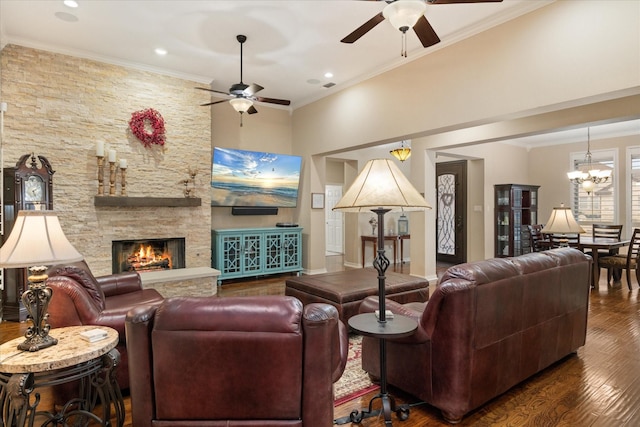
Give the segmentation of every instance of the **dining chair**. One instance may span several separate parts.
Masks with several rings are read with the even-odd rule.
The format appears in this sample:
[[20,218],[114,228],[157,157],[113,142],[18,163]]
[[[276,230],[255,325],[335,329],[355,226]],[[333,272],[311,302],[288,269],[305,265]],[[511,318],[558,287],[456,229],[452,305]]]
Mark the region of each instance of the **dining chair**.
[[[592,235],[595,240],[599,238],[614,239],[620,240],[621,238],[623,225],[605,224],[594,224],[592,226]],[[598,256],[602,257],[619,254],[619,247],[614,249],[602,249],[598,250]],[[614,276],[614,281],[620,280],[619,270],[615,270],[607,269],[608,278],[613,274]],[[585,254],[593,255],[591,250],[585,250]]]
[[535,224],[531,225],[527,225],[529,235],[531,251],[535,252],[539,252],[545,250],[549,248],[549,242],[545,240],[544,236],[541,232],[543,225],[541,224]]
[[[638,284],[640,284],[640,269],[638,269],[638,265],[640,256],[640,228],[635,228],[631,239],[627,254],[617,254],[603,257],[598,259],[598,264],[600,268],[607,268],[607,283],[608,285],[615,270],[626,270],[626,277],[628,286],[630,290],[632,289],[631,280],[631,270],[635,270],[635,274]],[[617,277],[621,277],[620,273]]]
[[558,233],[548,234],[550,247],[553,248],[566,247],[566,246],[575,248],[580,249],[580,233],[568,233],[562,234]]

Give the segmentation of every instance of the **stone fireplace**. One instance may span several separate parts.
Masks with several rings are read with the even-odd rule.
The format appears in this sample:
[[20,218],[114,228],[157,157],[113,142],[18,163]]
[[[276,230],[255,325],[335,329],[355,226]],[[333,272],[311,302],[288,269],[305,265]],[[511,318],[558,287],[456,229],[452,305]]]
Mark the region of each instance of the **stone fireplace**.
[[112,273],[117,273],[129,271],[136,271],[140,272],[157,271],[185,268],[185,238],[155,238],[153,239],[118,240],[112,241]]

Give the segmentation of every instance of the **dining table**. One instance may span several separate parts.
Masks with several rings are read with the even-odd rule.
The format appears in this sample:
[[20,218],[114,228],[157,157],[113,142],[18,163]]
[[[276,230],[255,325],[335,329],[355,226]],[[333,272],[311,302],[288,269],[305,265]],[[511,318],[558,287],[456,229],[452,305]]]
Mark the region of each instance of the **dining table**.
[[611,255],[615,254],[619,248],[630,245],[630,239],[622,239],[586,236],[580,236],[579,247],[583,252],[587,249],[591,249],[591,255],[593,259],[592,272],[591,287],[596,288],[599,282],[600,268],[598,264],[599,252],[601,250],[606,250]]

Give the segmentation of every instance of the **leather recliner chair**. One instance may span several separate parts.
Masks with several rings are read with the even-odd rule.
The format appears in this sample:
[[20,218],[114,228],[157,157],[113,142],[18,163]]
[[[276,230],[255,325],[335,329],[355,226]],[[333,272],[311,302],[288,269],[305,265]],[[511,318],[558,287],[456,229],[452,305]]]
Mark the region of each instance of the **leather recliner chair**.
[[118,331],[119,335],[119,342],[116,348],[120,353],[121,359],[116,371],[116,378],[121,389],[129,388],[128,364],[124,326],[126,314],[132,308],[142,304],[159,304],[164,298],[154,289],[143,289],[140,276],[137,272],[129,272],[97,277],[94,277],[84,260],[75,263],[55,265],[48,269],[49,277],[46,282],[53,292],[51,301],[48,308],[49,322],[52,328],[86,325],[94,325],[110,327]]
[[333,384],[342,375],[346,362],[348,347],[347,331],[334,306],[326,304],[310,304],[304,307],[297,298],[285,296],[257,296],[253,297],[182,297],[166,299],[160,306],[137,307],[129,312],[126,322],[126,330],[129,358],[132,423],[137,427],[157,425],[186,426],[206,425],[217,426],[293,426],[326,427],[333,424]]

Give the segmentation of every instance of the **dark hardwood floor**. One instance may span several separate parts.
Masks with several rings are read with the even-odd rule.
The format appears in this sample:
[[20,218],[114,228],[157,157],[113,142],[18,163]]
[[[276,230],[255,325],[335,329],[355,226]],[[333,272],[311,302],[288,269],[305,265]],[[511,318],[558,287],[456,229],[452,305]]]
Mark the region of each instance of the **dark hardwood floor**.
[[[633,282],[633,290],[629,291],[625,282],[612,288],[607,287],[604,273],[598,288],[591,291],[587,343],[578,352],[538,374],[465,417],[460,425],[466,426],[640,426],[640,323],[638,283]],[[219,297],[266,294],[283,294],[286,275],[246,281],[230,281],[219,288]],[[394,426],[443,426],[448,424],[443,421],[438,411],[395,389],[390,390],[399,403],[413,403],[409,419],[405,421],[393,420]],[[375,394],[374,392],[360,398],[343,404],[335,408],[335,418],[347,416],[352,410],[364,408]],[[2,322],[0,326],[0,342],[4,342],[21,335],[27,327],[24,323]],[[329,271],[342,270],[342,257],[327,257]],[[384,426],[384,420],[379,417],[363,420],[362,427]],[[126,415],[125,426],[131,426],[130,416]],[[43,392],[43,406],[47,404],[47,392]],[[130,410],[129,398],[126,398],[127,415]],[[408,265],[404,264],[401,269],[408,272]]]

